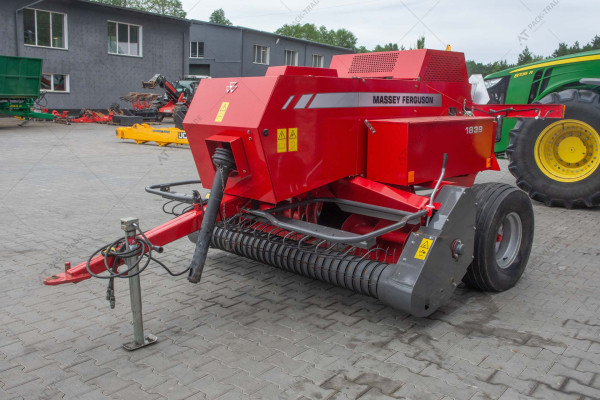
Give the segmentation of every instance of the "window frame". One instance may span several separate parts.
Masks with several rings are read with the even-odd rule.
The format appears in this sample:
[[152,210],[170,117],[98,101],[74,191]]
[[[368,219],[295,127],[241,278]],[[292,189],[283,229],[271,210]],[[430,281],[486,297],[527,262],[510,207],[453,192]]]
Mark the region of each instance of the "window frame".
[[[40,85],[40,90],[44,91],[47,93],[70,94],[70,74],[66,73],[57,73],[43,72],[42,75],[42,79],[44,75],[50,75],[51,79],[50,78],[51,88],[49,89],[42,89]],[[63,75],[65,78],[65,90],[55,90],[54,87],[54,75]]]
[[[143,58],[143,27],[144,26],[125,22],[121,22],[113,20],[107,20],[107,50],[109,55],[123,56],[130,57],[134,57]],[[130,35],[130,27],[134,26],[138,28],[138,36],[139,54],[126,54],[118,52],[119,48],[119,40],[118,26],[119,24],[128,26],[128,46],[129,52],[131,46]],[[116,52],[111,52],[110,48],[109,33],[108,29],[110,23],[116,24],[116,34],[115,38],[116,42]]]
[[[298,66],[299,64],[299,52],[296,50],[290,50],[284,49],[284,65],[289,66]],[[292,54],[293,56],[293,64],[287,64],[288,54]]]
[[[193,59],[203,59],[204,57],[205,50],[204,45],[205,42],[195,41],[190,41],[190,58]],[[199,44],[202,43],[202,56],[197,55],[196,57],[192,56],[192,46],[195,42],[196,46],[196,53],[199,54],[198,47]]]
[[[42,48],[60,50],[68,50],[68,24],[67,13],[46,10],[27,7],[23,9],[22,15],[23,31],[23,42],[24,46]],[[39,45],[38,42],[38,25],[37,27],[38,12],[45,12],[50,14],[49,34],[50,38],[50,46]],[[52,14],[62,15],[63,19],[63,27],[64,47],[58,47],[52,46]],[[25,43],[25,16],[24,14],[25,10],[30,10],[34,11],[35,38],[35,44],[29,44]]]
[[[268,46],[261,45],[257,44],[253,44],[253,62],[254,64],[265,65],[270,65],[270,47]],[[260,63],[257,58],[258,51],[256,51],[260,49],[261,58]],[[266,49],[265,56],[265,58],[267,60],[263,60],[262,53],[262,49]]]
[[[322,55],[312,53],[312,67],[320,68],[324,68],[324,56]],[[320,61],[319,65],[315,65],[315,57],[319,57],[318,58]]]

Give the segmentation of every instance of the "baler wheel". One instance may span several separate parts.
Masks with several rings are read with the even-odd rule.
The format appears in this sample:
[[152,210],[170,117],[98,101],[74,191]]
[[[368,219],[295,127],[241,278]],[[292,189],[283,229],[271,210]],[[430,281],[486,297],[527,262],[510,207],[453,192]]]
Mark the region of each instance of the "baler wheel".
[[525,193],[510,185],[495,183],[486,183],[473,186],[477,205],[474,259],[468,269],[463,281],[475,288],[482,290],[500,292],[511,288],[517,283],[524,271],[531,251],[534,229],[534,217],[531,202]]

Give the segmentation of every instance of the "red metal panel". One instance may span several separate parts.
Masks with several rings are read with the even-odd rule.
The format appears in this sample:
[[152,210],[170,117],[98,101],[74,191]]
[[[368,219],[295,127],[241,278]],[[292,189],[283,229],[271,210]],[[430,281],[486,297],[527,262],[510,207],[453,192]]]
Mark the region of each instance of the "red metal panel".
[[[250,175],[251,173],[243,145],[243,139],[239,137],[220,135],[215,135],[205,139],[208,153],[212,155],[218,147],[222,147],[226,143],[232,151],[237,169],[231,173],[236,174],[241,178],[244,178]],[[232,177],[236,175],[231,175]]]
[[463,53],[437,50],[421,49],[420,50],[396,51],[361,54],[337,55],[332,58],[330,69],[337,69],[339,77],[388,78],[407,80],[457,82],[467,83],[468,77],[465,60]]
[[337,77],[337,71],[333,69],[322,68],[312,67],[288,66],[274,66],[268,68],[265,76],[293,75],[311,76],[322,76]]
[[[359,90],[360,82],[354,79],[344,79],[324,77],[292,76],[281,76],[261,122],[260,131],[268,130],[269,134],[260,136],[261,142],[277,201],[281,201],[307,192],[347,176],[360,174],[364,168],[362,160],[364,125],[360,120],[355,108],[325,108],[311,109],[312,102],[318,94],[333,93],[351,93],[349,97],[356,96]],[[294,96],[291,102],[284,108],[290,97]],[[283,148],[278,149],[278,145],[283,142]],[[292,131],[297,139],[291,139]]]
[[398,185],[411,185],[424,183],[439,179],[444,153],[448,154],[446,177],[472,174],[491,168],[490,160],[493,156],[493,144],[495,128],[494,118],[488,117],[429,117],[421,118],[370,120],[376,133],[370,133],[368,139],[368,154],[367,179]]
[[227,192],[234,195],[275,203],[274,193],[259,138],[260,132],[258,128],[278,77],[251,77],[249,78],[234,78],[202,80],[184,121],[184,125],[196,165],[204,187],[211,188],[215,172],[205,140],[213,135],[222,135],[241,138],[251,174],[249,178],[234,176],[228,180]]
[[428,50],[414,50],[410,51],[396,52],[397,51],[360,54],[339,55],[333,56],[330,67],[337,70],[340,77],[360,77],[381,78],[392,77],[396,79],[401,79],[416,80],[421,70],[423,62]]
[[415,212],[424,209],[429,201],[428,197],[418,195],[403,189],[391,187],[387,185],[360,177],[356,177],[351,179],[344,179],[336,182],[330,185],[332,192],[336,198],[344,199],[396,209],[404,211]]

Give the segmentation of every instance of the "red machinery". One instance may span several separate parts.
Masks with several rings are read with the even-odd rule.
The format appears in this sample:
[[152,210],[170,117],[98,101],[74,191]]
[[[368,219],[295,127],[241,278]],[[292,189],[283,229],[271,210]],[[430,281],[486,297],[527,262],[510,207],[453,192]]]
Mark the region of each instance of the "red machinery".
[[55,121],[68,124],[73,123],[107,123],[112,122],[113,117],[113,113],[111,112],[107,115],[103,114],[103,113],[87,109],[82,109],[78,117],[68,117],[68,111],[63,111],[60,113],[53,109],[52,113],[55,117]]
[[[204,188],[212,183],[210,199],[173,192],[171,187],[198,182],[179,182],[149,186],[146,191],[189,204],[187,209],[169,222],[142,234],[130,233],[127,240],[107,246],[101,255],[44,281],[49,285],[80,281],[108,270],[111,277],[127,277],[132,269],[118,273],[119,262],[134,254],[139,257],[188,234],[197,244],[187,279],[199,283],[209,245],[377,298],[391,306],[417,316],[428,316],[444,303],[462,280],[482,290],[501,291],[514,286],[524,271],[530,252],[533,234],[533,213],[529,197],[512,186],[501,184],[473,185],[477,172],[498,168],[493,149],[497,122],[489,114],[529,115],[532,107],[504,106],[502,110],[473,105],[463,53],[425,50],[334,56],[330,69],[286,66],[269,68],[265,77],[202,80],[199,87],[205,95],[195,98],[183,123]],[[563,106],[536,105],[538,115],[561,119]],[[119,253],[119,247],[137,247],[137,252]]]
[[166,104],[163,104],[157,109],[161,120],[166,116],[169,117],[173,116],[176,127],[183,130],[182,122],[192,100],[194,93],[189,90],[182,88],[181,92],[161,74],[156,74],[148,81],[142,81],[142,87],[154,89],[157,85],[165,90],[168,101]]

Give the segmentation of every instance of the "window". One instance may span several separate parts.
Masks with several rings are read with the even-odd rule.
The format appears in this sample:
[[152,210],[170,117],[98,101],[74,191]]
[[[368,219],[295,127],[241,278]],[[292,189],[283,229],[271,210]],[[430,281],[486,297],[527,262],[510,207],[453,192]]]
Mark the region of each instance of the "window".
[[321,55],[313,54],[312,57],[312,66],[314,67],[323,68],[324,64],[324,57]]
[[44,90],[48,92],[65,92],[65,93],[70,91],[69,82],[69,75],[65,74],[42,73],[41,82],[41,90]]
[[190,75],[197,75],[210,76],[210,65],[208,64],[190,64],[189,67],[189,71]]
[[289,50],[285,50],[284,57],[285,61],[285,65],[297,66],[298,64],[298,52],[296,51]]
[[204,56],[204,42],[191,42],[190,45],[190,58],[203,58]]
[[269,64],[269,58],[270,48],[265,46],[255,45],[254,46],[254,61],[252,62],[259,64]]
[[142,27],[140,26],[108,21],[108,51],[110,54],[114,54],[134,56],[142,56]]
[[67,49],[66,32],[66,14],[52,12],[40,10],[28,9],[23,9],[23,16],[24,38],[24,45],[63,49]]

